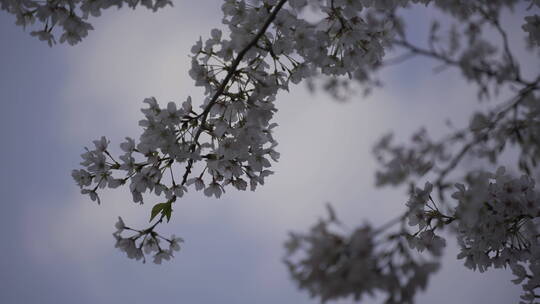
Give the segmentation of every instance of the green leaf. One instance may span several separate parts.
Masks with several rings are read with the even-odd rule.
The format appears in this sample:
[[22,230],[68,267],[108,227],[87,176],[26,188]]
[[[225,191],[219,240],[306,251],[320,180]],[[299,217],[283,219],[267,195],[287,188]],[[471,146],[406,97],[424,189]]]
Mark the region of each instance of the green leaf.
[[172,214],[172,202],[170,202],[166,205],[168,206],[162,210],[162,214],[167,218],[167,222],[169,222]]
[[150,222],[159,214],[161,214],[167,218],[167,222],[169,222],[172,214],[172,203],[171,201],[163,203],[159,203],[155,205],[154,206],[151,211],[151,215]]
[[167,203],[158,203],[152,208],[151,212],[151,216],[150,221],[152,221],[158,214],[162,212],[162,210],[166,207]]

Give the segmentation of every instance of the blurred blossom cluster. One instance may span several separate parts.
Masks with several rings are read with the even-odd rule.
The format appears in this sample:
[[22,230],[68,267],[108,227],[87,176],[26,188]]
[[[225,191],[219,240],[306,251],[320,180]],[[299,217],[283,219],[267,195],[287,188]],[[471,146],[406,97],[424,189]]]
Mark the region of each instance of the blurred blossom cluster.
[[31,36],[36,36],[40,40],[45,41],[51,46],[57,42],[55,37],[58,27],[61,33],[59,41],[61,43],[67,42],[71,45],[75,45],[88,35],[88,31],[93,29],[92,25],[87,21],[90,16],[96,17],[100,16],[102,11],[111,7],[121,8],[125,5],[133,9],[138,6],[142,6],[155,11],[168,5],[172,5],[172,0],[48,0],[44,1],[30,0],[0,0],[0,9],[4,10],[16,16],[16,24],[24,27],[31,26],[37,22],[42,28],[31,32]]
[[313,297],[318,297],[324,302],[352,296],[355,301],[359,301],[366,295],[372,296],[379,292],[386,296],[385,303],[414,303],[414,297],[417,291],[425,289],[430,276],[438,270],[439,262],[434,256],[428,257],[415,253],[404,238],[398,233],[384,235],[381,230],[376,230],[369,224],[364,224],[349,233],[345,232],[339,221],[335,217],[334,213],[330,208],[329,219],[322,219],[306,234],[291,233],[285,246],[287,250],[285,261],[294,280],[298,282],[300,288],[308,290]]
[[491,267],[499,268],[504,267],[510,267],[516,277],[514,283],[521,284],[525,292],[522,298],[527,302],[532,302],[536,300],[535,289],[539,289],[540,277],[540,193],[534,189],[535,181],[526,175],[516,179],[506,174],[504,167],[500,167],[496,173],[480,172],[469,176],[469,188],[461,184],[456,185],[458,191],[451,196],[458,201],[454,217],[458,220],[455,228],[458,242],[462,248],[457,258],[465,259],[465,266],[472,269],[477,269],[482,272]]

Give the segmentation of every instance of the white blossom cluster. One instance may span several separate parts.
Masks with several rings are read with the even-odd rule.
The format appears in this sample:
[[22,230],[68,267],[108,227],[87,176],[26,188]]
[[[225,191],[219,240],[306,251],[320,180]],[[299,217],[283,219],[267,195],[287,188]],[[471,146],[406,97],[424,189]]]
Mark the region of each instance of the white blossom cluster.
[[447,224],[454,219],[441,213],[437,206],[433,201],[430,196],[433,186],[428,182],[423,189],[416,188],[411,194],[410,198],[406,205],[408,206],[407,217],[409,226],[418,226],[418,231],[413,234],[405,234],[411,248],[414,248],[421,252],[425,250],[436,256],[441,256],[443,248],[446,246],[446,241],[441,237],[435,234],[435,230],[443,224]]
[[[285,261],[293,278],[298,282],[299,286],[324,301],[350,296],[359,301],[364,294],[372,295],[376,291],[381,291],[388,296],[386,303],[410,303],[416,291],[421,289],[430,271],[436,271],[437,260],[442,254],[447,241],[435,231],[445,229],[454,233],[461,248],[458,258],[465,259],[465,266],[474,270],[485,271],[491,267],[512,269],[515,276],[514,283],[521,284],[524,291],[521,303],[534,303],[539,296],[540,282],[540,193],[534,189],[535,183],[529,176],[523,175],[519,178],[511,178],[502,166],[496,173],[477,172],[468,178],[469,187],[456,183],[457,191],[451,195],[457,202],[457,206],[442,208],[430,197],[434,186],[428,182],[423,189],[415,188],[411,193],[404,216],[377,230],[363,224],[347,237],[332,231],[329,227],[333,224],[339,227],[339,222],[331,209],[329,220],[321,220],[306,234],[291,233],[286,245],[287,253]],[[417,281],[408,281],[410,273],[391,263],[394,253],[407,261],[415,256],[408,249],[416,249],[420,254],[427,250],[434,259],[413,271],[431,270],[419,277],[412,275]],[[381,237],[381,233],[393,224],[406,222],[418,231],[411,233],[403,225],[400,231]],[[387,264],[391,266],[387,269],[378,266]],[[390,247],[390,251],[376,249]],[[408,292],[404,297],[404,290],[399,288],[406,288]],[[424,257],[415,257],[420,262]],[[397,282],[408,282],[400,286]],[[400,244],[392,247],[389,243]]]
[[135,8],[140,5],[155,11],[168,5],[172,5],[172,0],[47,0],[43,1],[31,0],[0,0],[0,9],[4,10],[16,16],[16,24],[25,27],[38,22],[41,29],[32,31],[31,35],[47,42],[51,46],[56,43],[54,29],[60,27],[61,33],[59,40],[60,44],[66,42],[72,45],[79,43],[83,38],[87,36],[89,30],[93,29],[92,25],[87,21],[90,16],[96,17],[100,16],[102,11],[114,6],[120,9],[124,4],[131,8]]
[[[116,244],[115,247],[126,253],[127,257],[131,259],[146,261],[146,255],[153,254],[153,262],[156,264],[161,264],[163,260],[170,260],[173,256],[173,251],[180,251],[180,244],[184,240],[173,235],[168,239],[153,231],[154,226],[142,231],[127,227],[120,216],[115,226],[117,230],[113,234],[116,240]],[[129,237],[122,237],[121,234],[125,231],[131,231],[135,233]],[[164,242],[169,245],[167,247],[163,247]]]
[[540,193],[535,190],[535,181],[525,174],[518,178],[513,178],[507,174],[504,167],[500,167],[495,173],[481,171],[473,173],[468,178],[468,187],[462,184],[456,184],[457,191],[451,195],[458,203],[452,211],[445,211],[448,215],[443,214],[431,198],[432,184],[426,183],[425,189],[416,189],[407,204],[409,208],[407,215],[409,225],[417,227],[418,231],[414,236],[407,235],[410,246],[421,251],[427,249],[436,255],[440,255],[441,250],[445,243],[444,239],[434,233],[436,229],[449,225],[451,230],[456,234],[458,243],[461,247],[461,251],[458,255],[458,259],[465,259],[465,267],[483,272],[492,267],[498,268],[510,267],[517,278],[512,282],[523,285],[524,293],[522,297],[523,303],[534,303],[536,295],[535,290],[540,288],[540,266],[539,262],[540,244]]
[[[95,148],[82,154],[84,169],[73,170],[72,175],[84,193],[99,202],[97,190],[106,187],[114,188],[128,182],[134,202],[143,202],[143,193],[152,192],[158,196],[164,195],[167,201],[156,205],[171,204],[191,187],[203,191],[205,195],[219,198],[229,185],[239,190],[254,189],[270,174],[270,160],[277,161],[279,154],[274,149],[277,143],[272,136],[272,129],[278,125],[270,121],[276,111],[274,100],[279,90],[287,90],[289,81],[296,83],[318,71],[334,75],[354,74],[356,70],[379,61],[384,54],[383,45],[389,42],[391,32],[388,24],[374,21],[369,25],[358,18],[363,6],[342,2],[324,4],[312,0],[327,17],[314,25],[298,17],[298,12],[308,5],[307,1],[292,1],[285,7],[287,0],[262,2],[251,4],[241,1],[228,0],[223,4],[224,20],[230,30],[230,40],[224,39],[222,31],[215,28],[204,43],[199,39],[192,48],[193,58],[189,73],[197,86],[205,87],[206,97],[199,112],[195,110],[189,97],[179,106],[173,102],[168,103],[166,108],[161,108],[155,98],[146,98],[147,108],[142,110],[146,117],[138,123],[144,130],[137,142],[129,137],[120,146],[125,153],[116,159],[109,152],[107,138],[94,141]],[[159,211],[161,221],[165,217],[170,220],[171,207]],[[357,14],[349,13],[353,8]]]
[[[430,197],[433,186],[428,182],[423,189],[416,189],[407,204],[408,208],[407,214],[408,224],[418,228],[417,236],[408,236],[410,245],[421,251],[427,249],[436,255],[440,255],[440,251],[444,244],[444,239],[434,234],[435,230],[450,224],[450,229],[456,233],[458,242],[462,248],[458,258],[465,258],[465,266],[472,269],[477,269],[482,272],[491,267],[499,268],[509,266],[513,267],[519,263],[534,264],[535,260],[533,253],[538,251],[538,242],[540,225],[540,193],[534,190],[535,182],[529,176],[523,175],[519,178],[513,178],[507,174],[504,167],[500,167],[496,173],[482,172],[477,172],[469,176],[468,180],[469,188],[462,184],[456,184],[457,191],[451,195],[457,201],[457,205],[449,211],[441,211]],[[536,281],[540,279],[533,276],[531,280]]]
[[291,233],[289,239],[286,244],[287,254],[285,261],[293,278],[298,284],[301,289],[307,289],[313,297],[318,297],[324,302],[341,298],[353,297],[354,301],[360,301],[366,295],[373,296],[378,293],[382,293],[387,296],[384,303],[414,303],[414,297],[417,292],[426,288],[429,277],[437,271],[439,267],[438,259],[427,259],[411,251],[404,238],[400,237],[400,233],[381,236],[379,231],[372,228],[368,223],[357,228],[350,234],[342,234],[332,231],[332,226],[339,227],[339,223],[331,210],[329,219],[322,219],[306,234]]
[[500,167],[496,173],[482,172],[471,173],[468,179],[469,188],[462,184],[456,184],[457,191],[451,195],[457,202],[456,206],[443,211],[435,203],[431,197],[433,185],[427,182],[424,189],[415,189],[407,203],[408,209],[406,216],[409,225],[419,229],[415,234],[405,234],[410,246],[421,252],[426,249],[433,254],[439,256],[446,241],[434,232],[446,226],[456,234],[458,243],[462,248],[457,258],[465,260],[465,264],[468,268],[482,272],[492,267],[498,268],[510,267],[516,276],[514,283],[523,285],[524,293],[522,297],[523,303],[535,303],[535,290],[540,288],[539,256],[540,250],[540,193],[534,189],[535,183],[529,176],[523,175],[519,178],[513,178],[507,174],[504,167]]
[[[525,174],[518,178],[511,178],[502,166],[496,173],[482,172],[472,175],[469,179],[469,188],[457,183],[458,191],[451,196],[458,201],[455,214],[458,243],[463,247],[457,258],[465,258],[465,266],[472,269],[477,269],[482,272],[491,267],[499,268],[508,266],[512,268],[517,278],[513,281],[518,284],[525,280],[522,288],[526,291],[522,299],[533,304],[535,294],[534,290],[540,288],[540,262],[539,258],[540,248],[540,193],[534,189],[535,181]],[[527,272],[522,265],[528,266]]]

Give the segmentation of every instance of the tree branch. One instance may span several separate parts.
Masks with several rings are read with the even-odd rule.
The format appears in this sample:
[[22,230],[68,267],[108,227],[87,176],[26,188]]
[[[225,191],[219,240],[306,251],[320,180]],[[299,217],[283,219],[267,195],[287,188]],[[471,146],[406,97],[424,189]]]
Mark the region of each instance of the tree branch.
[[[268,28],[275,19],[278,13],[287,1],[288,0],[280,0],[268,17],[263,26],[259,30],[255,36],[238,54],[228,70],[227,74],[220,84],[220,85],[210,101],[203,110],[203,112],[197,116],[202,118],[199,128],[194,136],[191,148],[191,152],[194,152],[198,143],[198,140],[202,132],[211,109],[217,101],[219,97],[223,94],[227,85],[237,71],[239,65],[248,51],[252,48],[256,46],[258,41],[265,33]],[[189,158],[181,184],[181,186],[185,184],[193,166],[193,160]]]

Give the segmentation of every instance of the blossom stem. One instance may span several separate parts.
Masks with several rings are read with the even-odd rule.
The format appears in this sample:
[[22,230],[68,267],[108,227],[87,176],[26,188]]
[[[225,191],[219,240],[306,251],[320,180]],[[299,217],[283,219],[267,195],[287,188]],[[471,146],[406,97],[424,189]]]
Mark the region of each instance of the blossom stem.
[[[461,67],[462,63],[458,60],[451,59],[447,56],[442,55],[434,51],[423,49],[416,46],[405,40],[401,39],[396,39],[392,41],[392,43],[408,50],[411,52],[428,57],[441,61],[445,64],[457,67]],[[483,68],[472,66],[471,69],[478,73],[483,74],[491,78],[499,78],[502,76],[496,71],[491,69]],[[517,74],[510,78],[505,80],[527,86],[534,84],[534,82],[529,82],[524,80]]]
[[495,116],[496,118],[482,135],[481,137],[476,137],[472,140],[463,146],[459,152],[445,168],[440,173],[435,183],[438,189],[439,197],[443,202],[444,200],[443,190],[447,187],[443,181],[450,172],[457,167],[458,164],[469,151],[473,147],[487,139],[488,135],[508,113],[526,99],[526,96],[533,91],[538,89],[538,83],[540,79],[536,79],[535,81],[519,91],[519,93],[511,99],[507,106],[498,111]]

